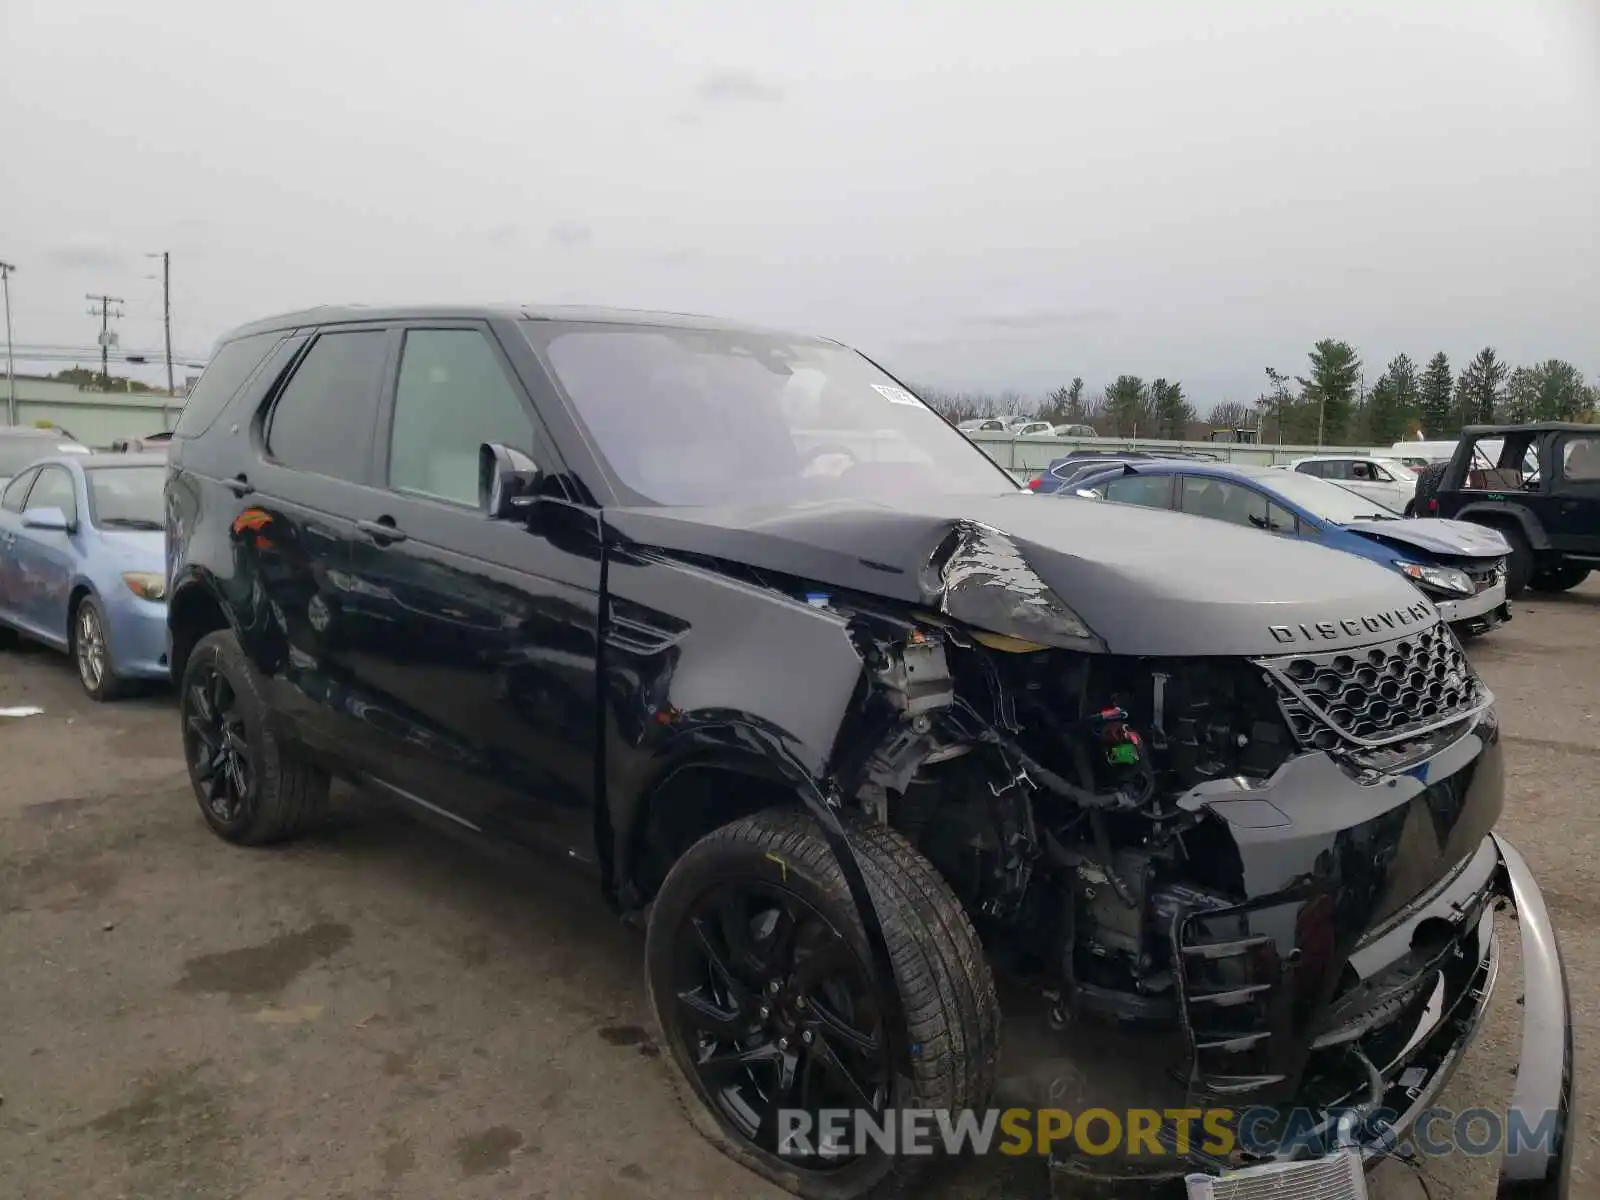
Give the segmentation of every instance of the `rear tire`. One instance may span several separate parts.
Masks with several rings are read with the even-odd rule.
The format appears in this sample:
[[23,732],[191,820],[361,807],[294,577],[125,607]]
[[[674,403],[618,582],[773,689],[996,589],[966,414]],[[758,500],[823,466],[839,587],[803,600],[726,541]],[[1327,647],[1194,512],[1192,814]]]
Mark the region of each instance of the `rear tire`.
[[294,838],[316,823],[326,810],[330,775],[274,729],[258,678],[231,629],[206,634],[189,654],[178,694],[185,759],[202,814],[216,835],[237,844],[260,845]]
[[[651,909],[646,954],[648,989],[681,1101],[698,1131],[727,1155],[784,1189],[811,1200],[852,1200],[906,1181],[919,1159],[887,1156],[868,1143],[868,1153],[834,1165],[779,1156],[767,1125],[740,1110],[750,1096],[765,1097],[788,1084],[784,1106],[809,1109],[919,1107],[954,1110],[988,1103],[999,1057],[1000,1013],[992,977],[976,933],[953,893],[934,868],[898,834],[883,827],[853,826],[849,833],[887,940],[903,1005],[914,1078],[906,1082],[889,1064],[866,936],[841,870],[816,822],[798,810],[768,810],[717,829],[688,850],[671,869]],[[824,1017],[844,1004],[842,988],[853,979],[860,999],[849,1003],[851,1039]],[[827,1100],[848,1093],[834,1068],[847,1063],[871,1102]],[[727,1016],[718,1028],[708,1030],[703,1005],[709,996]],[[885,1053],[864,1068],[861,1047],[869,1043]],[[717,962],[744,964],[738,981],[718,969]],[[780,959],[778,929],[789,928],[787,958]],[[825,951],[840,966],[817,968]],[[720,1064],[736,1055],[740,1064],[730,1072]]]
[[1550,594],[1565,592],[1579,585],[1589,576],[1591,569],[1587,567],[1565,566],[1535,574],[1529,582],[1529,586],[1533,591]]

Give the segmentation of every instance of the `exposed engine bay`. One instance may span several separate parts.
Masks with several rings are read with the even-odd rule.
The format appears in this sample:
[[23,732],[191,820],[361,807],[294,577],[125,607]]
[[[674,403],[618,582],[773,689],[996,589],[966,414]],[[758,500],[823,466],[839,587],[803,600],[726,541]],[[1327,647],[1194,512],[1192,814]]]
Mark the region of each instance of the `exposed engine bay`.
[[983,927],[1005,931],[1014,966],[1040,975],[1063,1009],[1127,1020],[1173,1022],[1178,1015],[1174,994],[1173,927],[1180,915],[1239,902],[1241,865],[1231,842],[1177,800],[1211,779],[1269,777],[1295,748],[1291,734],[1262,673],[1237,660],[1134,660],[1054,649],[1030,649],[1012,640],[946,628],[934,633],[917,630],[873,664],[880,720],[894,728],[866,763],[860,799],[866,809],[904,834],[939,868]]

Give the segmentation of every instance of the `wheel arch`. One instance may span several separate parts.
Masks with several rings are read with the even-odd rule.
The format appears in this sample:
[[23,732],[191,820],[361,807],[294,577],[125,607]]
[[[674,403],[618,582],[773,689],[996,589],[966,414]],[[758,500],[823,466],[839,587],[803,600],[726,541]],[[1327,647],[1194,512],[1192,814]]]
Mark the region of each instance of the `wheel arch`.
[[233,627],[226,608],[209,580],[197,574],[180,581],[174,589],[168,603],[169,661],[170,677],[175,684],[181,681],[189,656],[198,642],[209,633]]
[[805,804],[793,778],[786,778],[780,765],[766,753],[733,741],[734,729],[704,729],[705,740],[656,764],[655,772],[640,794],[630,830],[626,831],[617,861],[622,892],[645,902],[653,897],[670,869],[700,838],[733,821],[773,807],[789,806],[802,811]]
[[1535,521],[1522,509],[1509,506],[1478,502],[1466,505],[1455,514],[1453,519],[1502,528],[1515,527],[1534,551],[1549,550],[1549,540],[1541,524]]
[[[699,714],[679,713],[674,721],[675,735],[656,758],[649,782],[636,796],[626,828],[614,832],[613,890],[624,907],[642,906],[649,862],[639,851],[651,847],[651,830],[664,824],[679,837],[691,837],[678,854],[713,829],[754,811],[792,804],[815,820],[839,865],[861,918],[890,1026],[891,1057],[903,1073],[910,1074],[910,1049],[902,1034],[904,1011],[884,930],[841,817],[843,802],[829,774],[818,775],[805,765],[805,748],[761,718],[724,709]],[[705,785],[707,770],[744,781],[747,791],[697,804],[674,806],[674,785],[678,796],[692,795]],[[669,847],[674,843],[664,834],[656,846]],[[659,869],[663,879],[674,858]]]

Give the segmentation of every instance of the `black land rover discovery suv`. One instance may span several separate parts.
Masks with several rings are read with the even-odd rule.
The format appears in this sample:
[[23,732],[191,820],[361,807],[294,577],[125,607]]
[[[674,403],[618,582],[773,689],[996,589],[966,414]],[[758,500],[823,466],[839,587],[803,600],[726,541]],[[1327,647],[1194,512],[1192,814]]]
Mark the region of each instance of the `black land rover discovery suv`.
[[[1433,1099],[1484,1014],[1495,972],[1494,896],[1510,896],[1522,923],[1527,1023],[1514,1103],[1546,1136],[1505,1159],[1506,1183],[1553,1196],[1566,1176],[1572,1049],[1566,982],[1543,901],[1520,855],[1491,831],[1502,805],[1502,749],[1492,698],[1431,606],[1395,574],[1349,556],[1164,511],[1036,499],[874,363],[835,342],[679,316],[592,310],[318,309],[252,324],[224,338],[176,428],[167,494],[171,655],[189,769],[204,819],[228,841],[265,844],[308,828],[339,774],[465,836],[576,859],[618,909],[647,918],[646,979],[670,1057],[700,1129],[752,1169],[806,1197],[861,1196],[917,1161],[796,1133],[795,1114],[984,1107],[996,1085],[1001,1025],[991,963],[1053,1008],[1088,1104],[1308,1108],[1345,1119],[1368,1155]],[[1139,1186],[1248,1165],[1243,1142],[1230,1154],[1058,1160],[1056,1169],[1110,1174]]]

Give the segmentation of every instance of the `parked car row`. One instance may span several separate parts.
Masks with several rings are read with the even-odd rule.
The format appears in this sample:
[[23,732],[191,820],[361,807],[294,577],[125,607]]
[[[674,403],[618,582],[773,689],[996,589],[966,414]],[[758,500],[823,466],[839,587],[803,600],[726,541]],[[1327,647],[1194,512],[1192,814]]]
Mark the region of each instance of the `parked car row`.
[[992,417],[988,418],[974,418],[960,422],[957,428],[966,433],[999,433],[1017,437],[1060,437],[1082,439],[1097,439],[1099,435],[1092,426],[1085,424],[1068,424],[1056,425],[1050,422],[1013,417],[1009,418]]

